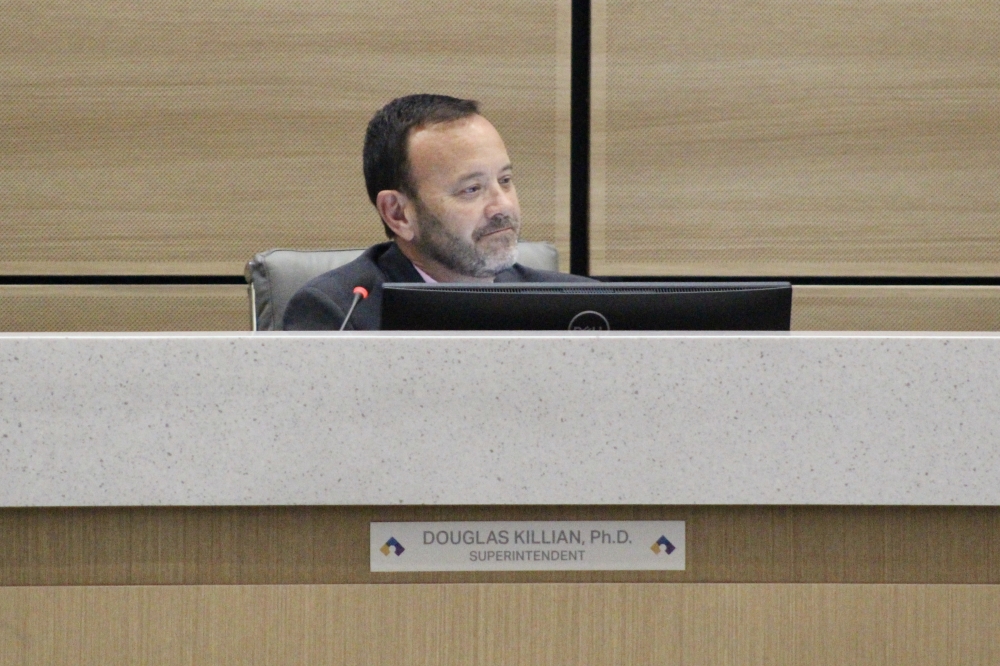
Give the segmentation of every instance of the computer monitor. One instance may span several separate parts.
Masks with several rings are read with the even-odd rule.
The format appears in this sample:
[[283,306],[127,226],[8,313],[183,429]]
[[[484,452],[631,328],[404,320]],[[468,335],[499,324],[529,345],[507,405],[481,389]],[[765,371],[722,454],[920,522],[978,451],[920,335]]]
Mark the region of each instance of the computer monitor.
[[789,282],[661,283],[626,283],[577,282],[573,283],[426,284],[420,283],[385,283],[382,297],[382,330],[645,330],[788,331],[790,326],[792,288]]

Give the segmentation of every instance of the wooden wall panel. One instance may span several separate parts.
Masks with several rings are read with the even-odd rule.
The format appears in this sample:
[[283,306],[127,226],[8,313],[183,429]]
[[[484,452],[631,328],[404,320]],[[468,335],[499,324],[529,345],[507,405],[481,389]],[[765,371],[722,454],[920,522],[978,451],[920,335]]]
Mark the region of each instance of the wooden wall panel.
[[792,330],[921,331],[1000,331],[1000,287],[946,287],[924,286],[901,287],[847,286],[797,286],[793,288]]
[[1000,661],[1000,586],[912,585],[627,585],[469,585],[211,586],[0,588],[0,664],[114,665],[341,664],[465,666],[505,664],[566,665],[801,666],[936,664],[992,666]]
[[0,332],[51,332],[80,331],[131,332],[154,331],[250,331],[250,317],[246,285],[0,285]]
[[995,54],[1000,48],[1000,5],[992,0],[869,0],[664,3],[648,0],[617,4],[596,0],[593,21],[592,272],[597,275],[839,275],[1000,276],[1000,75]]
[[[224,507],[0,509],[0,586],[53,585],[404,583],[533,582],[604,582],[877,583],[1000,584],[1000,507],[699,507]],[[603,572],[496,572],[370,573],[369,523],[373,521],[512,520],[687,520],[687,571]]]
[[272,247],[357,247],[384,239],[377,215],[367,200],[360,168],[364,127],[375,110],[394,97],[415,92],[438,92],[478,99],[506,139],[515,164],[526,239],[555,241],[568,262],[570,0],[519,0],[498,4],[436,0],[418,5],[391,0],[285,0],[263,3],[246,0],[157,0],[141,3],[118,0],[3,0],[0,46],[0,233],[4,245],[0,274],[240,274],[253,253]]
[[[250,330],[246,286],[236,285],[0,285],[0,332],[125,331],[227,331]],[[793,291],[792,330],[923,331],[1000,331],[1000,287],[894,287],[860,286],[796,286]]]

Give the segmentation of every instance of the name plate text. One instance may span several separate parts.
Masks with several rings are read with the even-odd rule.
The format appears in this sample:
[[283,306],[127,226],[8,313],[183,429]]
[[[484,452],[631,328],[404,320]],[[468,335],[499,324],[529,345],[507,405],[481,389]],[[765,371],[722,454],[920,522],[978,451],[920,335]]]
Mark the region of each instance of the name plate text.
[[371,522],[370,527],[370,559],[372,572],[495,571],[546,571],[685,570],[685,521],[490,521],[448,522]]

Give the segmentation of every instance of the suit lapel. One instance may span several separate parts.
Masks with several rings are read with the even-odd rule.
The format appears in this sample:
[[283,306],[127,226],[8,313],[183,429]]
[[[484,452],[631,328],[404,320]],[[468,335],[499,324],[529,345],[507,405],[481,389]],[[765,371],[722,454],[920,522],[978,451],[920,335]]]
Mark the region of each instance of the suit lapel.
[[395,243],[391,242],[389,247],[377,260],[378,266],[385,278],[385,282],[419,283],[424,281],[408,258],[401,252]]

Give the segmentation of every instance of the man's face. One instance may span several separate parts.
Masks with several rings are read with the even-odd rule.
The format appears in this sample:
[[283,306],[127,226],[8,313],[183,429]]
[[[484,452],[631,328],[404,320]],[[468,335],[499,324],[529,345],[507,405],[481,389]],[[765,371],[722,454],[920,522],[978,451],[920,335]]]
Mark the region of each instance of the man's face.
[[456,121],[419,128],[410,135],[408,149],[411,182],[416,194],[411,211],[417,221],[413,245],[420,253],[459,274],[479,278],[489,277],[511,266],[516,260],[516,246],[521,226],[520,208],[512,177],[511,163],[501,137],[491,123],[481,116],[476,115]]

